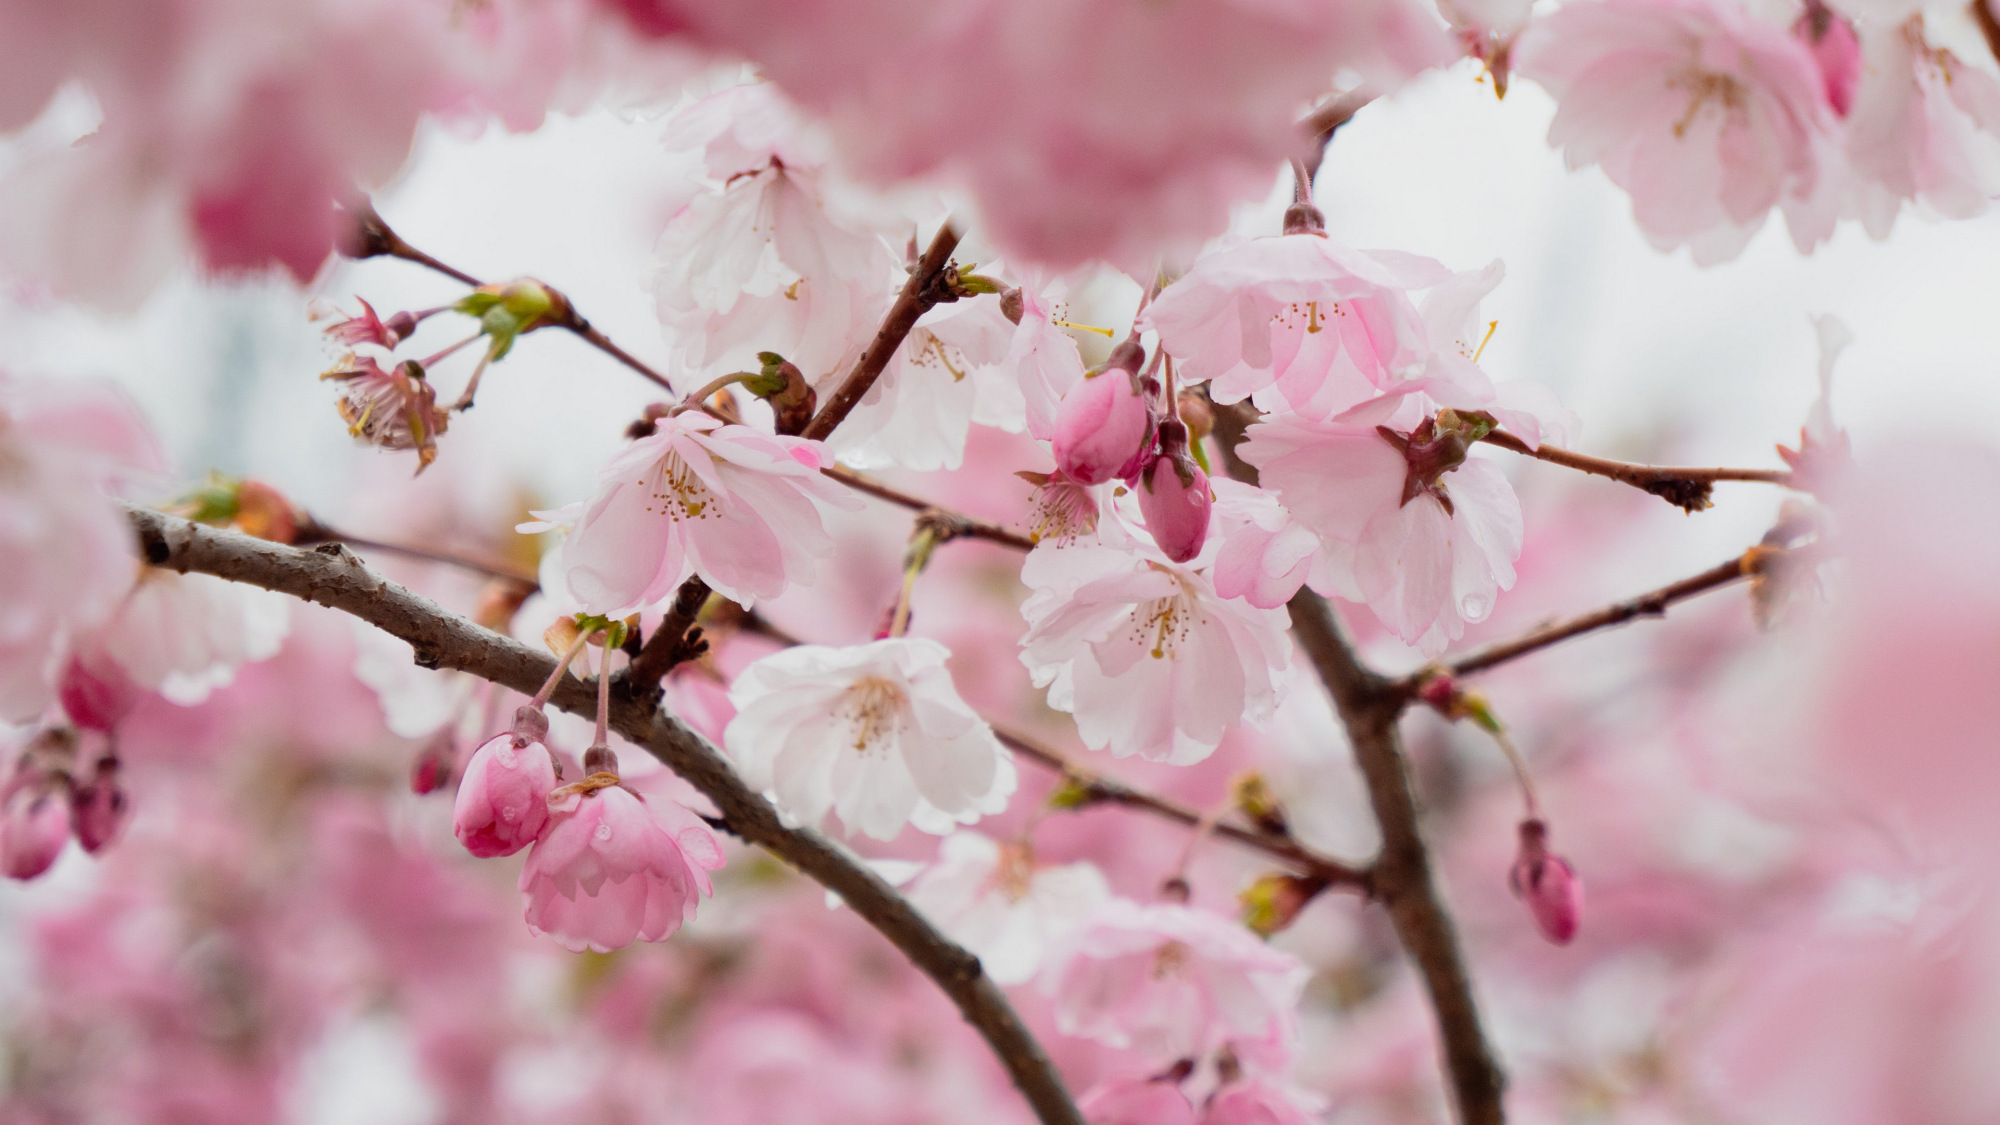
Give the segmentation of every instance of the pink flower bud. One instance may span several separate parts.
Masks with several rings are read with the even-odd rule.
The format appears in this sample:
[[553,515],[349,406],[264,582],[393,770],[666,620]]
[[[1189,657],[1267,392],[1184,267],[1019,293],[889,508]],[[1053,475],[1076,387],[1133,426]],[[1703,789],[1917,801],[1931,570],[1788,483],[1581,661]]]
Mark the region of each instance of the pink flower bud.
[[70,834],[71,820],[69,803],[45,784],[32,783],[15,790],[0,813],[0,869],[9,879],[28,880],[43,874],[54,864]]
[[1554,944],[1566,945],[1574,938],[1580,923],[1584,895],[1582,882],[1564,859],[1547,852],[1547,827],[1540,819],[1528,819],[1520,824],[1520,851],[1508,877],[1514,895],[1524,900],[1542,934]]
[[1212,497],[1207,476],[1186,451],[1186,430],[1182,423],[1171,419],[1161,425],[1161,454],[1154,458],[1143,474],[1137,497],[1147,528],[1162,551],[1173,561],[1184,563],[1196,558],[1206,541],[1210,520]]
[[101,671],[90,668],[73,659],[66,668],[58,687],[59,700],[63,710],[79,729],[110,733],[138,701],[139,690],[115,665],[108,665]]
[[465,769],[454,805],[454,833],[474,856],[491,857],[511,855],[536,840],[548,822],[547,796],[558,784],[552,757],[545,744],[514,731],[491,738],[476,749]]
[[129,816],[129,800],[115,779],[115,767],[108,769],[100,766],[99,777],[91,783],[76,790],[70,799],[76,837],[86,853],[95,854],[115,840],[121,832]]
[[1058,404],[1053,448],[1059,471],[1081,484],[1096,485],[1123,476],[1142,450],[1150,434],[1151,418],[1131,375],[1118,367],[1085,379]]
[[1849,115],[1862,72],[1861,50],[1855,31],[1847,21],[1818,0],[1808,0],[1805,12],[1792,27],[1792,34],[1808,46],[1819,71],[1828,103],[1842,117]]
[[447,730],[432,739],[418,754],[413,762],[410,781],[412,792],[423,795],[439,790],[452,781],[456,766],[457,748],[455,742]]

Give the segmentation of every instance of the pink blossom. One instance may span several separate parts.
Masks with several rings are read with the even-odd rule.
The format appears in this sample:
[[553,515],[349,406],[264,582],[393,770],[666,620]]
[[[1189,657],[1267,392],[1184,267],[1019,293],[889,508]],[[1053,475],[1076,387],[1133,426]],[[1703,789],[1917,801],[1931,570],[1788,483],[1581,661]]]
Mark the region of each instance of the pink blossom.
[[142,692],[115,663],[104,662],[92,667],[72,658],[64,670],[57,689],[58,700],[64,712],[79,729],[110,733],[132,709]]
[[1018,329],[1001,314],[999,295],[987,294],[936,307],[919,320],[876,383],[828,440],[845,464],[859,468],[895,466],[917,470],[958,469],[963,462],[968,431],[973,423],[1018,432],[1024,427],[1024,405],[1018,381],[1004,364]]
[[1089,1125],[1196,1125],[1194,1108],[1176,1082],[1149,1078],[1115,1078],[1096,1084],[1078,1099],[1077,1109]]
[[1175,418],[1161,424],[1161,450],[1141,475],[1136,494],[1147,529],[1162,552],[1172,562],[1187,563],[1200,554],[1207,540],[1213,499],[1207,475],[1187,452],[1186,426]]
[[1037,686],[1047,687],[1049,705],[1074,714],[1080,736],[1092,748],[1185,765],[1210,755],[1229,728],[1240,720],[1261,721],[1277,706],[1281,673],[1290,661],[1289,621],[1283,610],[1263,609],[1220,597],[1204,573],[1170,561],[1149,546],[1128,539],[1035,549],[1022,569],[1021,578],[1034,592],[1021,609],[1029,623],[1020,658]]
[[1515,70],[1545,86],[1559,103],[1548,141],[1564,150],[1571,169],[1596,164],[1632,197],[1635,220],[1661,250],[1690,244],[1697,263],[1710,264],[1736,256],[1775,205],[1784,207],[1794,241],[1803,253],[1830,234],[1835,212],[1823,191],[1838,175],[1833,108],[1811,49],[1782,30],[1715,0],[1580,0],[1529,26],[1512,52]]
[[1808,45],[1823,80],[1827,102],[1840,117],[1847,117],[1852,107],[1856,89],[1862,78],[1863,64],[1860,42],[1851,23],[1819,0],[1807,0],[1806,10],[1792,26],[1792,34]]
[[1983,211],[2000,188],[2000,79],[1929,42],[1920,16],[1904,22],[1862,26],[1860,83],[1847,122],[1846,152],[1855,174],[1851,206],[1872,236],[1886,237],[1905,201],[1919,202],[1950,218],[1966,218]]
[[609,952],[638,941],[663,941],[694,917],[700,897],[713,894],[709,873],[725,863],[718,837],[699,816],[666,797],[641,797],[613,780],[603,787],[570,786],[548,796],[548,824],[529,853],[519,879],[529,930],[551,937],[573,952]]
[[1024,472],[1016,474],[1035,486],[1030,503],[1031,513],[1027,525],[1031,539],[1038,543],[1046,540],[1053,544],[1066,545],[1095,531],[1101,514],[1100,487],[1084,485],[1058,472],[1051,474]]
[[436,438],[447,430],[450,414],[436,406],[436,390],[417,361],[404,361],[386,370],[373,358],[350,355],[320,377],[339,381],[341,396],[337,407],[352,436],[367,444],[390,450],[416,450],[419,473],[436,458]]
[[1232,1040],[1269,1044],[1287,1042],[1309,969],[1295,957],[1266,944],[1235,923],[1219,915],[1184,905],[1161,903],[1145,905],[1114,898],[1073,935],[1043,978],[1043,989],[1054,999],[1057,1027],[1066,1034],[1087,1037],[1164,1062],[1198,1057]]
[[1319,548],[1319,538],[1296,520],[1272,492],[1233,480],[1220,478],[1209,481],[1214,494],[1214,536],[1221,542],[1210,575],[1219,597],[1240,598],[1259,608],[1275,608],[1285,604],[1305,582]]
[[1003,294],[1003,310],[1018,326],[1001,366],[1013,372],[1022,392],[1028,432],[1038,439],[1051,440],[1055,437],[1059,405],[1085,377],[1085,369],[1076,341],[1056,323],[1058,302],[1049,294],[1060,289],[1055,285],[1038,285],[1040,277],[1032,274],[1020,287]]
[[1407,291],[1436,284],[1450,276],[1439,263],[1410,254],[1355,251],[1314,232],[1258,239],[1205,256],[1149,305],[1143,320],[1160,334],[1161,346],[1180,362],[1179,374],[1188,383],[1208,380],[1215,401],[1229,404],[1269,390],[1258,402],[1270,410],[1282,406],[1317,418],[1337,414],[1416,374],[1427,352],[1425,326]]
[[[819,505],[856,510],[860,501],[818,472],[833,461],[822,443],[764,433],[744,425],[725,425],[697,410],[660,419],[655,434],[637,439],[605,463],[599,492],[578,514],[555,567],[570,592],[587,612],[617,614],[665,599],[690,576],[699,576],[722,595],[742,603],[778,596],[791,585],[811,582],[817,560],[832,553],[832,543],[822,525]],[[539,531],[549,525],[529,524],[524,528]]]
[[849,833],[859,831],[879,840],[892,839],[907,823],[937,835],[1003,810],[1017,783],[1013,761],[984,720],[962,701],[944,664],[951,653],[933,640],[890,638],[845,648],[798,644],[746,666],[730,688],[737,714],[727,729],[726,746],[749,785],[772,793],[780,810],[801,823],[817,825],[834,813]]
[[909,900],[976,956],[989,976],[1005,986],[1029,981],[1042,969],[1046,952],[1111,896],[1104,875],[1088,861],[1055,866],[1039,865],[1026,842],[1003,844],[972,831],[957,831],[942,841],[938,860],[909,885]]
[[1509,872],[1509,885],[1515,895],[1525,902],[1540,932],[1553,944],[1566,945],[1575,937],[1581,918],[1584,898],[1583,884],[1565,860],[1547,850],[1547,827],[1539,818],[1521,822],[1519,833],[1519,853]]
[[511,856],[537,839],[549,822],[548,797],[558,784],[553,757],[544,743],[518,730],[497,735],[478,746],[468,762],[456,793],[453,818],[454,834],[471,854],[482,857]]
[[0,721],[29,722],[50,702],[68,650],[78,634],[104,621],[130,587],[138,567],[132,530],[121,512],[103,495],[101,488],[162,465],[156,447],[127,401],[109,386],[16,381],[0,379],[0,514],[0,572],[7,576],[0,598]]
[[47,871],[59,856],[71,833],[71,815],[69,801],[52,785],[38,780],[13,785],[0,808],[0,869],[7,877],[18,880],[33,879]]
[[115,840],[122,831],[131,811],[128,797],[117,781],[119,766],[116,758],[108,757],[99,760],[91,782],[80,784],[71,794],[71,807],[76,838],[86,853],[96,854]]
[[1366,602],[1383,624],[1427,655],[1434,655],[1463,633],[1464,624],[1484,620],[1494,607],[1499,590],[1511,588],[1524,534],[1520,505],[1503,473],[1489,460],[1467,456],[1463,439],[1434,430],[1429,420],[1411,434],[1375,427],[1278,418],[1253,425],[1241,453],[1302,524],[1320,537],[1323,548],[1310,580],[1320,592]]
[[1300,1091],[1285,1088],[1260,1078],[1253,1078],[1227,1086],[1214,1094],[1204,1107],[1200,1125],[1309,1125],[1319,1119],[1320,1105]]
[[1151,435],[1152,420],[1133,372],[1115,366],[1083,380],[1064,397],[1056,415],[1053,449],[1059,472],[1085,485],[1099,484],[1127,475]]
[[359,316],[344,318],[323,330],[328,337],[350,347],[367,344],[386,349],[393,349],[416,329],[417,319],[408,312],[395,313],[386,323],[381,319],[367,300],[356,298],[363,311]]
[[288,599],[273,592],[203,574],[149,568],[141,571],[135,584],[106,622],[77,645],[91,667],[119,669],[131,683],[185,705],[201,701],[213,690],[230,682],[241,665],[272,657],[290,630],[292,605]]

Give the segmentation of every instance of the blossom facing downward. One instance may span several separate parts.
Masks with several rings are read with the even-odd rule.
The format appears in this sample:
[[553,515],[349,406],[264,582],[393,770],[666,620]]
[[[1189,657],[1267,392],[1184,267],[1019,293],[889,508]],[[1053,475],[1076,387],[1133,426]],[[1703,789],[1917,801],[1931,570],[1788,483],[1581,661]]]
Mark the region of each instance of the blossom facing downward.
[[1045,952],[1111,896],[1103,874],[1087,861],[1058,866],[1040,866],[1025,843],[999,843],[975,832],[960,831],[944,838],[938,860],[909,886],[909,899],[945,932],[978,957],[987,974],[998,983],[1012,986],[1032,979],[1042,968]]
[[1631,196],[1635,220],[1652,243],[1664,251],[1688,244],[1698,264],[1712,264],[1737,255],[1773,207],[1784,207],[1794,241],[1803,253],[1830,235],[1839,200],[1820,190],[1838,180],[1834,109],[1811,48],[1785,31],[1717,0],[1581,0],[1531,24],[1512,52],[1515,71],[1542,84],[1559,102],[1548,138],[1574,170],[1595,164]]
[[740,672],[730,691],[737,714],[725,732],[725,745],[751,787],[770,793],[781,811],[800,824],[818,825],[834,814],[849,834],[858,831],[881,841],[893,838],[907,823],[937,835],[1003,810],[1017,783],[1013,761],[985,722],[960,699],[945,665],[949,650],[928,639],[889,638],[843,648],[800,644],[758,660]]
[[1146,528],[1163,554],[1174,563],[1188,563],[1200,555],[1208,537],[1213,497],[1209,478],[1188,451],[1186,426],[1176,418],[1161,423],[1160,450],[1141,473],[1136,493]]
[[1542,935],[1553,944],[1565,945],[1572,941],[1579,927],[1584,901],[1583,884],[1566,861],[1547,850],[1547,826],[1538,818],[1521,822],[1518,855],[1509,873],[1509,885],[1515,896],[1523,900]]
[[512,855],[532,843],[549,823],[548,797],[558,784],[553,758],[545,744],[516,729],[490,738],[475,750],[465,768],[454,800],[453,833],[471,854],[484,858]]
[[320,377],[339,381],[341,397],[337,407],[352,436],[367,444],[390,450],[416,450],[420,472],[436,458],[436,438],[448,429],[449,413],[436,407],[436,393],[417,361],[404,361],[386,370],[373,358],[350,355]]
[[[727,425],[698,410],[659,419],[655,433],[632,442],[603,466],[599,491],[578,514],[555,569],[585,612],[615,616],[666,599],[690,576],[699,576],[718,592],[742,604],[778,596],[792,585],[810,583],[818,560],[832,554],[833,544],[821,523],[819,504],[855,510],[861,503],[819,472],[833,463],[830,452],[819,442],[770,434],[742,425]],[[522,530],[544,530],[551,524],[526,524]]]
[[1152,432],[1152,420],[1134,374],[1121,367],[1112,367],[1085,379],[1064,397],[1057,409],[1052,446],[1059,472],[1083,484],[1100,484],[1131,475]]
[[1276,708],[1281,673],[1290,661],[1289,619],[1283,609],[1264,609],[1219,596],[1206,574],[1169,560],[1146,544],[1112,545],[1098,540],[1067,547],[1037,547],[1022,568],[1022,579],[1034,592],[1021,609],[1029,624],[1020,657],[1038,687],[1047,687],[1049,705],[1074,714],[1080,735],[1089,747],[1185,765],[1207,758],[1238,720],[1262,721]]
[[1073,935],[1043,978],[1043,990],[1053,998],[1057,1025],[1063,1033],[1091,1038],[1117,1048],[1129,1048],[1161,1062],[1198,1057],[1226,1043],[1281,1044],[1291,1035],[1293,1014],[1311,971],[1294,956],[1268,945],[1229,919],[1185,905],[1166,903],[1145,905],[1114,898]]
[[547,795],[548,824],[529,852],[518,882],[525,899],[525,920],[532,933],[549,936],[571,951],[611,952],[637,941],[664,941],[695,915],[700,898],[714,892],[709,872],[723,867],[724,858],[718,837],[698,815],[667,798],[638,796],[610,774],[597,774]]
[[1319,547],[1319,538],[1297,521],[1272,492],[1224,477],[1209,481],[1214,493],[1214,536],[1222,543],[1209,573],[1218,595],[1226,599],[1241,598],[1254,606],[1269,609],[1284,605],[1306,581]]

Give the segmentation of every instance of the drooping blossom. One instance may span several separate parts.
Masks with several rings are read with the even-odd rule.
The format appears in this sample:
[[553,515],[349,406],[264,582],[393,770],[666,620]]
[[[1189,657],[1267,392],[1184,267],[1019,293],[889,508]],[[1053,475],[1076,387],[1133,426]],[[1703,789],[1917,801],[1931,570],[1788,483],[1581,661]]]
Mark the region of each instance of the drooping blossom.
[[1434,655],[1463,633],[1465,623],[1482,621],[1493,610],[1499,591],[1511,587],[1524,536],[1519,501],[1500,469],[1488,460],[1468,456],[1465,437],[1428,420],[1412,431],[1280,417],[1253,425],[1240,452],[1298,520],[1321,538],[1321,553],[1309,579],[1318,591],[1366,603],[1387,628],[1428,655]]
[[406,360],[386,370],[372,357],[357,357],[351,354],[321,377],[338,381],[341,395],[337,407],[352,436],[363,442],[388,450],[417,450],[419,473],[436,458],[436,438],[447,430],[450,412],[437,408],[435,388],[426,377],[421,363]]
[[131,525],[100,489],[134,473],[154,472],[163,466],[157,448],[125,398],[108,386],[17,381],[0,377],[0,570],[7,578],[0,590],[0,720],[25,723],[35,718],[52,698],[70,646],[80,633],[106,620],[130,587],[138,567]]
[[1280,675],[1289,662],[1288,618],[1282,610],[1262,609],[1220,597],[1206,575],[1133,540],[1115,545],[1099,540],[1063,547],[1037,547],[1022,568],[1021,579],[1034,591],[1021,609],[1029,625],[1020,656],[1037,687],[1047,687],[1050,706],[1074,714],[1082,740],[1092,748],[1188,765],[1210,755],[1233,723],[1267,718],[1277,704]]
[[1164,555],[1173,562],[1188,563],[1201,553],[1208,538],[1213,498],[1210,479],[1188,451],[1187,426],[1175,417],[1160,423],[1159,449],[1148,466],[1142,470],[1136,491],[1145,526]]
[[558,784],[554,759],[542,739],[534,736],[537,730],[546,731],[546,719],[537,724],[530,719],[526,726],[517,721],[515,729],[490,738],[475,750],[466,766],[454,799],[453,832],[470,854],[482,857],[513,855],[537,839],[549,823],[548,797]]
[[1088,1125],[1197,1125],[1195,1111],[1187,1096],[1174,1081],[1149,1078],[1114,1078],[1099,1083],[1088,1090],[1078,1099],[1077,1108]]
[[1272,1046],[1287,1041],[1309,969],[1293,955],[1268,945],[1226,917],[1185,905],[1166,903],[1145,905],[1114,898],[1072,934],[1041,980],[1053,1000],[1058,1028],[1066,1034],[1087,1037],[1164,1062],[1198,1057],[1229,1042]]
[[1862,25],[1858,83],[1846,128],[1846,153],[1854,172],[1851,207],[1873,237],[1886,238],[1905,202],[1917,202],[1948,218],[1965,218],[1981,213],[2000,190],[2000,79],[1930,41],[1921,16],[1906,12],[1903,19]]
[[[741,603],[775,597],[791,585],[810,583],[817,561],[833,551],[817,506],[857,509],[860,501],[819,473],[833,458],[821,443],[765,433],[744,425],[726,425],[701,411],[690,411],[659,419],[655,433],[635,440],[605,463],[598,494],[585,505],[543,518],[574,521],[554,568],[584,611],[614,615],[666,599],[690,576],[698,576],[723,595]],[[545,530],[554,523],[523,524],[524,530]]]
[[1268,609],[1284,605],[1306,581],[1319,547],[1319,537],[1297,521],[1272,492],[1227,478],[1214,478],[1209,483],[1215,495],[1213,511],[1214,537],[1221,543],[1209,575],[1219,597],[1245,599],[1250,605]]
[[1154,425],[1134,371],[1115,365],[1086,378],[1067,393],[1058,407],[1052,444],[1059,472],[1083,484],[1099,484],[1131,475],[1150,438]]
[[800,644],[763,658],[741,671],[730,691],[737,714],[725,732],[728,751],[751,787],[772,793],[781,811],[800,824],[818,825],[834,814],[846,830],[886,841],[910,824],[938,835],[1003,810],[1017,783],[1013,762],[986,723],[961,700],[944,665],[950,654],[942,645],[926,639],[888,638],[844,649]]
[[1025,471],[1015,474],[1034,486],[1027,527],[1031,539],[1038,543],[1047,541],[1053,544],[1065,545],[1094,532],[1102,512],[1102,487],[1082,484],[1061,473],[1044,474]]
[[694,917],[700,898],[713,893],[709,872],[723,867],[724,858],[718,837],[698,815],[662,795],[641,796],[619,782],[615,774],[596,774],[547,795],[548,823],[530,851],[519,878],[529,930],[552,938],[572,952],[610,952],[637,941],[663,941]]
[[1023,0],[962,4],[946,15],[919,0],[872,0],[861,7],[764,0],[719,6],[674,1],[671,7],[698,42],[746,57],[801,105],[828,118],[842,154],[861,174],[887,182],[939,174],[969,186],[984,222],[1008,256],[1066,266],[1101,257],[1142,270],[1164,243],[1186,245],[1222,231],[1231,202],[1259,197],[1269,189],[1271,169],[1302,144],[1292,125],[1301,108],[1325,92],[1331,75],[1346,71],[1386,89],[1450,55],[1432,16],[1396,0],[1230,0],[1213,4],[1149,6],[1114,0]]
[[937,306],[919,320],[880,377],[828,440],[845,463],[858,468],[894,466],[916,470],[958,469],[963,462],[969,427],[975,423],[1016,432],[1024,427],[1024,407],[1018,381],[1003,365],[1018,329],[1001,314],[999,296],[988,294]]
[[1259,406],[1321,417],[1340,413],[1415,375],[1427,352],[1425,326],[1408,291],[1436,284],[1450,276],[1440,263],[1410,254],[1351,250],[1318,233],[1298,233],[1252,240],[1200,258],[1188,273],[1161,292],[1144,313],[1144,322],[1159,333],[1162,347],[1177,359],[1184,382],[1210,381],[1209,394],[1219,403],[1234,403],[1255,395]]
[[84,664],[95,669],[114,669],[134,686],[159,693],[180,704],[198,703],[216,688],[229,683],[241,665],[266,659],[277,653],[291,627],[291,602],[277,593],[207,575],[146,568],[105,623],[77,643]]
[[713,181],[670,220],[655,249],[661,265],[654,284],[660,319],[676,349],[676,362],[699,381],[737,369],[757,369],[757,352],[778,352],[815,380],[837,372],[867,343],[894,293],[895,259],[878,232],[851,218],[834,214],[823,192],[825,149],[774,88],[760,82],[723,90],[686,109],[669,128],[668,147],[704,150],[706,171]]
[[1087,862],[1042,867],[1026,843],[1000,843],[972,831],[957,831],[941,842],[938,860],[915,879],[908,888],[908,898],[950,936],[978,957],[988,976],[1004,986],[1031,980],[1042,968],[1046,951],[1111,896],[1108,884],[1096,867]]
[[1567,861],[1547,849],[1547,825],[1537,818],[1522,821],[1519,830],[1519,853],[1509,872],[1509,885],[1516,897],[1522,899],[1543,936],[1556,945],[1566,945],[1574,938],[1580,923],[1584,899],[1583,884]]
[[1838,210],[1839,158],[1834,131],[1837,118],[1811,50],[1782,27],[1764,22],[1721,0],[1579,0],[1530,25],[1512,52],[1515,71],[1544,85],[1559,103],[1548,141],[1563,150],[1572,170],[1595,164],[1632,197],[1635,220],[1651,242],[1664,251],[1688,244],[1697,263],[1712,264],[1736,256],[1775,206],[1784,210],[1794,242],[1803,253],[1830,235]]

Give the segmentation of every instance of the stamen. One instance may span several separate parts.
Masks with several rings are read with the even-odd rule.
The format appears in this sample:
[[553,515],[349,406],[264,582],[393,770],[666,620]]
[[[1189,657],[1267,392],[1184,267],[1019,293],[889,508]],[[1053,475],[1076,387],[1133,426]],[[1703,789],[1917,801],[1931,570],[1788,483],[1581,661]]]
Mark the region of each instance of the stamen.
[[1065,320],[1051,320],[1052,324],[1061,327],[1100,334],[1108,339],[1115,337],[1115,332],[1111,329],[1092,325],[1077,323]]
[[1498,322],[1497,320],[1490,321],[1485,335],[1475,350],[1471,358],[1473,362],[1477,362],[1496,331]]

